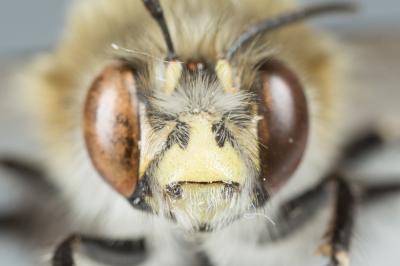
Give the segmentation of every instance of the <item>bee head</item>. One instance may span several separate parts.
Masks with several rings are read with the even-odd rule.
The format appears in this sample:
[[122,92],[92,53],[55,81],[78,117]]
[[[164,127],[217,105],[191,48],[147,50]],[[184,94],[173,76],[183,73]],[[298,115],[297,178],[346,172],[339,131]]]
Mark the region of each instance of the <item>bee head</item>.
[[160,25],[165,39],[168,52],[165,61],[153,65],[151,73],[142,70],[128,62],[120,61],[107,66],[93,83],[87,96],[84,113],[84,126],[87,148],[94,165],[102,177],[137,208],[151,211],[175,220],[179,225],[190,230],[210,230],[223,226],[244,214],[247,210],[261,205],[287,182],[296,170],[306,149],[309,130],[309,112],[306,97],[301,82],[292,70],[277,59],[265,58],[252,69],[251,82],[244,82],[241,67],[235,64],[234,56],[254,36],[311,15],[331,10],[346,9],[347,5],[308,9],[264,21],[244,33],[221,58],[188,59],[180,61],[175,51],[158,1],[144,1],[147,8]]

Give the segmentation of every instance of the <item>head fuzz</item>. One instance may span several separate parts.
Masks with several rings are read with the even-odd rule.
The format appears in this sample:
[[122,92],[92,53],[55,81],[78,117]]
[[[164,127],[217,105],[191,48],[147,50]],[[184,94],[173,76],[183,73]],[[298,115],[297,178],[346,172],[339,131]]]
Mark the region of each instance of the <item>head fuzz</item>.
[[[174,93],[178,86],[184,70],[188,71],[190,73],[194,74],[205,70],[205,64],[202,62],[190,61],[185,64],[185,63],[178,61],[171,61],[167,63],[164,75],[164,86],[163,91],[168,95]],[[235,79],[233,74],[233,70],[231,65],[228,61],[224,59],[219,59],[216,64],[214,70],[216,76],[221,84],[222,84],[223,90],[226,94],[233,94],[238,92],[239,84],[235,84]]]

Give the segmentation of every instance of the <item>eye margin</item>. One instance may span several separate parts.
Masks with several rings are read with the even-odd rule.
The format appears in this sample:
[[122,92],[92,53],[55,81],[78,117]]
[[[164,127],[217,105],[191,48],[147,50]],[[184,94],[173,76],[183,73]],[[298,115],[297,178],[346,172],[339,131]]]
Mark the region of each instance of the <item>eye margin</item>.
[[139,177],[139,170],[140,154],[139,150],[140,132],[139,101],[137,89],[137,72],[130,66],[123,62],[115,62],[105,67],[103,71],[95,78],[89,89],[86,97],[83,115],[83,121],[84,137],[88,153],[93,165],[102,178],[118,192],[126,197],[130,197],[136,189]]
[[[308,104],[303,85],[296,74],[284,63],[275,59],[270,59],[257,68],[256,86],[255,90],[258,97],[258,114],[264,118],[258,121],[257,130],[259,143],[260,175],[260,180],[264,189],[268,194],[272,194],[278,191],[289,179],[297,169],[304,155],[307,145],[310,126]],[[273,86],[271,79],[274,77],[276,82]],[[284,85],[286,86],[277,86],[277,84]]]

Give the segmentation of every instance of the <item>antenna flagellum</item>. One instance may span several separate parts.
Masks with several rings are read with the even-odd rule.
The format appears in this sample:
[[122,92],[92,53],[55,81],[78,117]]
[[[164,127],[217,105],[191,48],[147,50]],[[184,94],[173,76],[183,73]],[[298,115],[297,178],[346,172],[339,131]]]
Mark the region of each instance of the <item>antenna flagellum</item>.
[[159,1],[160,0],[143,0],[143,2],[145,6],[154,19],[156,20],[160,27],[166,43],[168,51],[167,60],[171,61],[172,60],[176,59],[176,56],[174,47],[169,30],[167,25],[162,7]]
[[318,4],[312,6],[297,10],[271,18],[269,18],[256,24],[251,27],[238,38],[229,49],[226,54],[226,59],[231,60],[238,50],[250,41],[255,37],[261,34],[282,28],[284,26],[309,18],[319,15],[330,13],[339,12],[350,12],[355,11],[356,7],[355,3],[351,2],[334,2],[330,3]]

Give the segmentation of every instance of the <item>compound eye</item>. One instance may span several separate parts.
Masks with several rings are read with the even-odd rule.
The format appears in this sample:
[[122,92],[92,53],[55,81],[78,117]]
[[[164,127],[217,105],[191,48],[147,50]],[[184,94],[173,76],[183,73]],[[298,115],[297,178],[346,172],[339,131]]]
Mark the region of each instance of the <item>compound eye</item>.
[[126,65],[116,64],[108,67],[101,73],[93,83],[88,93],[85,105],[84,114],[84,130],[86,145],[93,164],[102,177],[117,191],[126,197],[131,196],[135,190],[138,179],[140,130],[137,91],[134,71]]
[[262,118],[258,124],[258,134],[260,145],[260,162],[263,185],[266,190],[271,193],[276,191],[287,181],[297,168],[301,160],[305,150],[308,136],[309,124],[309,117],[306,99],[303,88],[296,75],[285,66],[279,62],[271,61],[261,67],[258,74],[259,82],[258,92],[260,101],[258,107],[259,114]]

